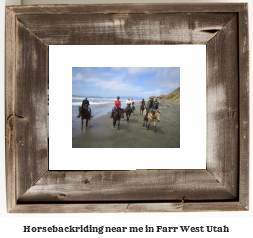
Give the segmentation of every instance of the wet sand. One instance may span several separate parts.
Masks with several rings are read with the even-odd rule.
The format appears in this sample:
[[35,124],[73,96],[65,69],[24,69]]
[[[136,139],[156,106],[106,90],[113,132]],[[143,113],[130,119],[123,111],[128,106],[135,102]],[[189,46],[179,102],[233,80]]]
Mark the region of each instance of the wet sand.
[[72,147],[75,148],[180,148],[180,105],[172,105],[172,107],[165,105],[160,105],[159,110],[161,113],[161,121],[156,123],[156,134],[154,131],[153,121],[150,125],[150,130],[143,126],[143,117],[140,113],[140,106],[136,104],[136,109],[134,113],[130,118],[129,123],[127,122],[126,117],[120,121],[120,131],[117,127],[113,128],[113,121],[110,117],[110,113],[96,118],[96,116],[90,120],[87,129],[85,126],[85,119],[83,130],[82,128],[80,119],[73,121],[72,136]]

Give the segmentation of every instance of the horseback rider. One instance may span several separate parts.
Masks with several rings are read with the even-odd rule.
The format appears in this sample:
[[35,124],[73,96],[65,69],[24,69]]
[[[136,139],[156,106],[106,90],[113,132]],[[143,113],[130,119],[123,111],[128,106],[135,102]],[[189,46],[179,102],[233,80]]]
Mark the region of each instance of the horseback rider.
[[159,103],[156,98],[154,104],[156,109],[158,109]]
[[[92,117],[91,114],[91,109],[89,107],[89,100],[88,102],[87,98],[86,96],[82,103],[82,108],[88,107],[87,108],[90,114],[90,117]],[[80,118],[80,111],[77,117]]]
[[146,111],[145,119],[147,119],[147,114],[149,113],[150,109],[152,109],[154,107],[154,103],[152,95],[151,97],[147,104]]
[[91,109],[89,107],[89,100],[88,102],[87,98],[86,96],[82,103],[82,108],[86,107],[87,106],[88,111],[89,109],[90,115],[91,113]]
[[133,101],[133,97],[131,100],[132,106],[132,111],[136,110],[135,109],[135,102]]
[[112,112],[110,118],[112,118],[113,114],[116,109],[117,108],[121,108],[121,102],[119,101],[120,97],[118,95],[116,102],[115,100],[115,105],[112,110]]
[[140,104],[145,106],[145,102],[144,97],[141,102],[142,103]]
[[144,110],[146,104],[144,99],[144,97],[140,103],[141,103],[140,110],[140,114],[142,110]]
[[88,102],[87,98],[86,96],[82,103],[82,108],[86,106],[86,104],[88,109],[89,104],[89,100]]
[[133,97],[131,100],[132,106],[134,106],[135,102],[134,104]]
[[128,100],[126,102],[126,106],[125,111],[127,108],[129,104],[131,109],[133,111],[132,105],[133,107],[132,102],[129,97]]

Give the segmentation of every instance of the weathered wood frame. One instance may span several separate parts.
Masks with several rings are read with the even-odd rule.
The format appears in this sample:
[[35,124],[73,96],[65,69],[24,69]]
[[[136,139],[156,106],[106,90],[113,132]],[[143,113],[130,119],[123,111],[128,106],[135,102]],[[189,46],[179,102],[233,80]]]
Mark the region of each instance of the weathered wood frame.
[[[139,212],[198,211],[245,211],[249,209],[249,89],[249,64],[248,17],[247,4],[217,3],[213,4],[153,4],[97,5],[62,5],[18,6],[6,7],[6,107],[5,111],[6,129],[6,169],[7,191],[7,210],[14,213],[77,212]],[[207,49],[207,170],[148,170],[126,171],[48,171],[48,101],[47,97],[48,79],[48,49],[50,44],[81,44],[85,45],[94,44],[206,44]]]

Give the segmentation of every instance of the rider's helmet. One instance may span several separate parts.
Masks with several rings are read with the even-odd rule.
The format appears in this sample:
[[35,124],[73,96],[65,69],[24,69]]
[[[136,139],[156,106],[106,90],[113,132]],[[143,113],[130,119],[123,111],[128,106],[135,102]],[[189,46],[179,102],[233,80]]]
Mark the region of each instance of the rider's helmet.
[[152,99],[153,99],[153,96],[149,97]]
[[117,95],[117,99],[120,99],[119,95],[118,97]]
[[84,98],[87,99],[87,97]]

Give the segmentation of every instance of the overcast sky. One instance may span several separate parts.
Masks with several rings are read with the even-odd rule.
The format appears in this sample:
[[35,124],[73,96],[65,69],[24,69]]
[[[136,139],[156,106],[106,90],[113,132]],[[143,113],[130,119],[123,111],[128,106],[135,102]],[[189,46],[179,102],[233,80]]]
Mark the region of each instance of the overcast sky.
[[150,96],[158,96],[162,94],[167,94],[173,91],[180,86],[180,67],[72,67],[72,95],[89,96],[102,96],[107,97],[126,96],[141,97],[146,98]]

